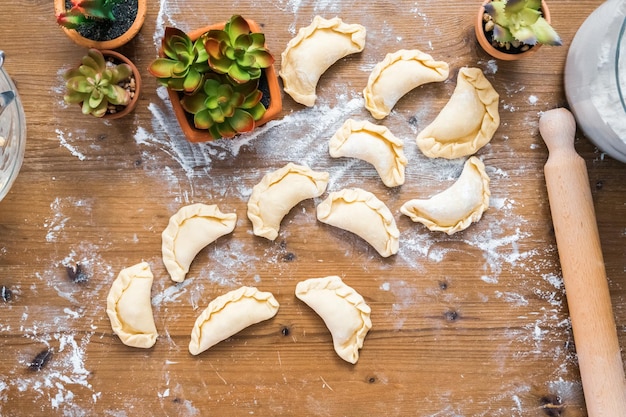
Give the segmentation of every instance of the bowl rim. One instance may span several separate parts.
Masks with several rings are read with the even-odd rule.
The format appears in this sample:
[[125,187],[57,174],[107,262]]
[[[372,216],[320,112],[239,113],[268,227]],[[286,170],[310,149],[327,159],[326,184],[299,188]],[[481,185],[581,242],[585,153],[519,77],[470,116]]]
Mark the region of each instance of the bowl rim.
[[[11,123],[15,125],[11,127],[18,130],[18,140],[16,144],[10,142],[5,145],[2,154],[4,157],[4,151],[10,150],[9,160],[2,172],[8,174],[5,183],[0,185],[0,202],[7,195],[18,175],[24,159],[27,131],[25,115],[22,103],[17,89],[12,79],[4,67],[0,67],[0,81],[4,81],[15,94],[15,98],[4,111],[0,118],[5,118],[12,111],[17,115]],[[11,141],[10,136],[6,140]],[[10,147],[15,146],[15,148]]]

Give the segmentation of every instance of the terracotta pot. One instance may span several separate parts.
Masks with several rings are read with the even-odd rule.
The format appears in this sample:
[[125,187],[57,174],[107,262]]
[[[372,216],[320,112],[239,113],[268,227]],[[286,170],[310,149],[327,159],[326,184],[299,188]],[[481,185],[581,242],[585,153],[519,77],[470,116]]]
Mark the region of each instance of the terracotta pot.
[[[134,38],[142,27],[145,20],[147,9],[147,0],[138,0],[138,7],[137,14],[133,23],[129,29],[123,34],[115,39],[104,41],[97,41],[83,37],[80,33],[75,30],[66,28],[61,26],[61,28],[70,39],[78,45],[88,48],[93,48],[103,50],[107,50],[116,49],[124,45]],[[54,10],[56,15],[65,11],[65,0],[54,0]]]
[[[193,121],[189,114],[184,110],[180,101],[181,97],[181,93],[168,88],[167,90],[176,117],[182,130],[189,142],[205,142],[213,140],[207,130],[198,129],[194,126]],[[261,119],[255,122],[255,128],[262,125],[275,118],[279,115],[282,109],[282,103],[281,90],[279,84],[277,74],[273,65],[263,70],[267,81],[269,92],[269,104],[264,114]],[[214,29],[223,29],[226,22],[222,22],[217,24],[211,25],[197,29],[188,33],[189,36],[193,42],[208,31]],[[250,27],[252,32],[261,32],[260,26],[252,20],[246,19]],[[164,56],[161,50],[159,55]]]
[[[475,31],[478,42],[485,51],[494,58],[507,61],[519,60],[527,57],[535,53],[541,46],[539,43],[533,46],[525,52],[515,53],[507,53],[500,50],[491,45],[491,44],[487,38],[483,29],[483,23],[484,5],[490,2],[492,0],[484,0],[477,14],[475,25]],[[551,18],[548,6],[545,0],[542,0],[541,5],[541,9],[543,16],[549,24],[551,22]]]
[[[132,112],[137,106],[142,86],[142,82],[140,74],[135,64],[127,57],[115,51],[109,50],[101,50],[101,52],[106,59],[112,57],[116,62],[128,64],[131,68],[135,81],[135,93],[128,105],[123,108],[122,110],[115,113],[107,113],[100,118],[110,120],[122,118]],[[82,102],[78,105],[82,107]]]

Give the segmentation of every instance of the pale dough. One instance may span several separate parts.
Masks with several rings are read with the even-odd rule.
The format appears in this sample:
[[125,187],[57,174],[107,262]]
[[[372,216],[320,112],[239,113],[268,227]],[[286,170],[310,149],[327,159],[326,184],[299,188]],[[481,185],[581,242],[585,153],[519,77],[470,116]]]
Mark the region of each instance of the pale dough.
[[191,354],[197,355],[231,336],[252,325],[271,318],[278,312],[279,304],[272,294],[268,292],[261,292],[257,288],[244,286],[213,299],[196,320],[192,330],[189,350]]
[[374,118],[382,119],[388,115],[399,100],[412,89],[427,83],[445,81],[449,74],[449,65],[443,61],[435,61],[432,56],[419,50],[407,50],[403,49],[386,55],[384,59],[375,66],[369,77],[367,85],[363,92],[366,107]]
[[317,197],[325,192],[329,178],[329,172],[316,172],[305,166],[289,163],[282,168],[265,175],[259,184],[254,186],[248,202],[248,217],[252,223],[254,234],[272,240],[276,239],[282,219],[296,205],[303,200]]
[[317,217],[319,221],[351,232],[361,237],[367,242],[383,257],[388,257],[397,253],[399,248],[399,232],[394,218],[388,207],[373,194],[360,188],[352,188],[330,193],[328,197],[317,206]]
[[323,320],[331,334],[335,351],[344,360],[353,364],[357,363],[359,356],[359,350],[362,346],[366,335],[372,326],[370,317],[371,309],[365,302],[362,296],[346,284],[337,276],[329,276],[324,278],[312,278],[298,283],[295,292],[296,296],[314,310]]
[[417,145],[423,154],[431,158],[443,158],[452,159],[472,155],[489,142],[499,126],[500,120],[498,108],[499,100],[498,94],[479,68],[466,68],[461,69],[458,74],[456,87],[450,99],[433,122],[421,131],[417,137]]
[[126,345],[139,348],[150,348],[155,344],[157,337],[157,332],[152,311],[151,300],[151,289],[153,281],[153,275],[147,262],[142,262],[133,266],[123,269],[113,282],[107,297],[107,314],[110,320],[112,329]]
[[401,212],[409,217],[415,222],[420,222],[433,231],[443,231],[449,235],[467,228],[471,223],[479,221],[483,213],[489,206],[490,193],[489,186],[490,180],[485,171],[484,163],[476,157],[469,157],[460,176],[452,186],[428,199],[416,199],[406,202],[401,208]]
[[170,218],[167,228],[162,233],[162,254],[163,262],[173,281],[182,283],[192,262],[198,253],[205,247],[220,237],[232,232],[235,228],[237,217],[235,213],[222,213],[216,205],[207,205],[199,203],[182,207],[175,215]]
[[332,157],[354,157],[368,162],[374,166],[384,184],[388,187],[395,187],[403,184],[405,180],[405,167],[407,163],[403,148],[403,142],[392,134],[389,129],[381,125],[376,125],[368,121],[357,121],[349,118],[338,131],[334,134],[329,143],[329,152]]
[[318,81],[324,72],[338,60],[350,54],[360,52],[365,48],[366,30],[364,26],[357,24],[346,24],[338,16],[328,20],[316,15],[312,22],[309,26],[300,29],[298,33],[287,45],[281,56],[281,68],[279,73],[283,81],[284,91],[288,94],[297,102],[309,107],[314,105],[316,98],[316,89]]

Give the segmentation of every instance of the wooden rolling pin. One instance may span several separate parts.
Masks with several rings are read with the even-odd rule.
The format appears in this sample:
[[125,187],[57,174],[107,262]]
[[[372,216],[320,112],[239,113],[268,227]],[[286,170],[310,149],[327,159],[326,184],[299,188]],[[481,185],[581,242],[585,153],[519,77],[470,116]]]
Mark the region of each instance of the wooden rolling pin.
[[626,417],[626,382],[605,269],[587,171],[584,160],[576,153],[574,146],[576,126],[574,118],[568,110],[561,108],[545,112],[540,118],[539,129],[549,151],[549,157],[544,168],[545,177],[561,266],[587,409],[589,417]]

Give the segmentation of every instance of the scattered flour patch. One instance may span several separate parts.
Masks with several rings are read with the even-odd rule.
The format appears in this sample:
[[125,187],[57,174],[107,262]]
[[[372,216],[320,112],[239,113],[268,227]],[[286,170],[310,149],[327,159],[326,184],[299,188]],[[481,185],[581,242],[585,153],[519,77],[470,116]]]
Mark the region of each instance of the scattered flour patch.
[[390,289],[390,284],[389,282],[385,282],[381,284],[380,289],[384,291],[389,291]]
[[499,282],[498,277],[494,276],[489,276],[483,275],[482,277],[481,275],[481,280],[486,283],[491,284],[496,284]]
[[186,287],[190,285],[194,281],[191,279],[187,279],[180,283],[171,283],[175,285],[171,285],[164,290],[154,295],[151,300],[152,307],[160,307],[164,303],[170,303],[174,302],[188,291]]
[[52,409],[61,411],[65,415],[89,415],[90,413],[74,404],[73,400],[77,397],[91,398],[95,404],[100,397],[100,392],[96,392],[88,380],[91,373],[85,367],[85,350],[94,333],[88,333],[79,338],[77,334],[71,333],[54,333],[42,332],[42,337],[37,337],[38,341],[47,345],[58,344],[57,348],[53,349],[53,354],[45,368],[45,371],[33,373],[26,377],[15,378],[5,383],[23,392],[28,390],[41,400],[49,400]]
[[533,95],[530,95],[528,98],[528,100],[529,104],[534,105],[536,105],[538,103],[538,99],[537,96]]
[[555,288],[560,290],[564,288],[563,277],[555,274],[549,273],[550,274],[546,274],[542,275],[542,278],[549,283]]
[[486,62],[481,62],[481,64],[484,64],[484,73],[492,75],[497,73],[498,69],[497,61],[495,59],[491,59]]
[[180,9],[178,6],[178,2],[170,0],[159,0],[159,9],[156,20],[155,31],[153,35],[153,39],[155,50],[160,49],[166,26],[173,26],[183,30],[187,30],[187,28],[182,27],[179,23],[174,20],[173,16],[174,16],[180,13]]
[[75,211],[79,211],[79,215],[87,217],[91,214],[91,202],[83,199],[72,197],[67,197],[63,198],[57,197],[50,203],[50,208],[52,213],[50,217],[46,218],[43,225],[47,229],[46,240],[48,242],[55,242],[63,231],[70,219],[69,215],[65,214],[66,210],[71,209]]
[[77,157],[81,161],[86,159],[86,156],[75,148],[75,147],[67,141],[73,137],[73,132],[64,132],[60,129],[56,129],[55,131],[59,140],[61,146],[65,147],[73,156]]

